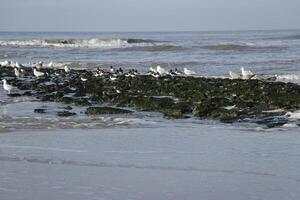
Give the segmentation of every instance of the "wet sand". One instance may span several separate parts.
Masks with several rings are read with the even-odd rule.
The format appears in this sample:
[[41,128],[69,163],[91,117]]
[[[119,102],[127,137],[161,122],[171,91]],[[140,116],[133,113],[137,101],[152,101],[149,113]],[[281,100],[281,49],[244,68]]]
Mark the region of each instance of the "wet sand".
[[233,127],[223,127],[219,125],[198,125],[185,122],[177,125],[165,124],[161,127],[147,128],[115,128],[93,129],[73,129],[46,131],[33,131],[13,132],[0,135],[0,199],[18,200],[49,199],[124,199],[219,199],[270,199],[274,200],[291,199],[299,199],[300,173],[300,145],[299,134],[292,129],[284,131],[279,130],[262,131]]

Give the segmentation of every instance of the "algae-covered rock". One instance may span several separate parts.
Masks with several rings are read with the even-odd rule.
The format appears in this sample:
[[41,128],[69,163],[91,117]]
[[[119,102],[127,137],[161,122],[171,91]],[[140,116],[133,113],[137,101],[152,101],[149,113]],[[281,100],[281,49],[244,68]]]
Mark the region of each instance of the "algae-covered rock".
[[34,113],[37,113],[42,114],[46,113],[46,109],[45,109],[39,108],[41,109],[34,109]]
[[74,109],[70,106],[62,107],[66,110],[70,110]]
[[89,107],[87,108],[85,113],[89,115],[98,115],[115,114],[128,114],[132,113],[132,111],[124,109],[109,107]]
[[6,94],[10,97],[20,97],[22,95],[18,93],[9,93],[11,94]]
[[62,117],[67,117],[77,115],[76,113],[65,110],[63,111],[61,111],[57,112],[57,116]]
[[[107,72],[102,76],[94,76],[92,71],[84,70],[72,70],[66,75],[63,69],[57,72],[63,75],[55,75],[55,69],[43,68],[43,72],[50,74],[46,78],[38,79],[34,77],[31,68],[24,68],[24,73],[25,77],[21,79],[15,78],[13,68],[9,67],[0,67],[0,77],[8,77],[12,85],[16,86],[20,90],[32,91],[23,95],[31,95],[42,101],[50,101],[81,106],[87,106],[98,105],[101,103],[108,103],[120,107],[130,107],[142,111],[149,111],[160,112],[167,118],[184,118],[188,116],[194,115],[195,117],[216,119],[228,123],[250,119],[250,118],[257,123],[265,124],[269,127],[275,127],[285,123],[284,119],[277,120],[275,115],[265,114],[264,111],[282,109],[286,111],[292,111],[300,109],[300,85],[290,83],[274,82],[259,80],[251,80],[214,78],[175,76],[162,76],[157,78],[147,75],[138,75],[131,77],[127,77],[123,74],[116,74],[117,79],[113,81],[110,80],[110,76]],[[86,114],[126,114],[132,112],[123,109],[108,107],[91,107],[86,110]],[[82,76],[88,77],[88,81],[81,81]]]

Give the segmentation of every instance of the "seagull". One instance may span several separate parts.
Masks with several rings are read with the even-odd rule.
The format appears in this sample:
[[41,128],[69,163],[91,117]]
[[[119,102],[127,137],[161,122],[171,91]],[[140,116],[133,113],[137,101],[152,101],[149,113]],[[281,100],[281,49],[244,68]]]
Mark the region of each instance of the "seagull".
[[229,75],[231,79],[237,79],[241,78],[241,75],[237,73],[230,71],[229,70]]
[[54,68],[54,63],[51,61],[48,65],[48,67],[52,68],[53,66]]
[[151,75],[156,78],[160,77],[160,75],[157,71],[156,73],[152,73]]
[[15,87],[12,87],[14,86],[8,84],[6,79],[3,79],[2,82],[3,82],[3,86],[4,90],[8,91],[8,93],[9,95],[11,91],[15,89]]
[[176,68],[175,67],[174,73],[177,75],[181,75],[183,73],[180,71]]
[[114,81],[118,78],[114,76],[110,76],[110,80],[113,81]]
[[95,76],[97,77],[101,76],[100,77],[104,75],[104,71],[101,69],[97,69],[95,73]]
[[161,75],[168,73],[167,72],[165,69],[158,65],[156,69],[157,72]]
[[156,73],[157,71],[157,70],[151,67],[150,66],[149,72],[153,72]]
[[0,62],[0,66],[5,66],[6,67],[10,65],[12,63],[10,61],[6,60],[2,62]]
[[112,74],[115,70],[112,65],[111,67],[110,65],[110,71]]
[[40,70],[43,66],[43,62],[41,61],[37,63],[35,63],[31,66],[34,67],[35,67]]
[[21,71],[18,70],[20,70],[17,66],[16,68],[15,66],[14,71],[16,77],[20,77],[21,75]]
[[250,79],[254,76],[253,72],[252,72],[249,70],[245,70],[244,67],[241,67],[241,70],[243,79]]
[[16,67],[16,62],[10,61],[10,65],[8,65],[8,67],[12,67],[12,68]]
[[122,92],[120,90],[115,87],[112,88],[117,92],[115,93],[120,94]]
[[35,66],[33,72],[36,77],[39,78],[45,75],[45,73],[37,70]]
[[184,74],[190,76],[188,75],[193,75],[197,73],[193,71],[186,68],[184,68]]
[[120,67],[116,72],[117,74],[122,75],[124,72],[124,70]]
[[169,75],[173,76],[177,75],[175,72],[175,70],[174,72],[171,68],[168,73]]
[[18,63],[17,61],[15,64],[15,67],[21,69],[19,68],[25,67],[23,65]]
[[69,67],[67,65],[63,67],[65,68],[64,69],[65,73],[69,73],[71,71]]
[[81,79],[81,81],[86,82],[88,79],[84,76],[82,76]]

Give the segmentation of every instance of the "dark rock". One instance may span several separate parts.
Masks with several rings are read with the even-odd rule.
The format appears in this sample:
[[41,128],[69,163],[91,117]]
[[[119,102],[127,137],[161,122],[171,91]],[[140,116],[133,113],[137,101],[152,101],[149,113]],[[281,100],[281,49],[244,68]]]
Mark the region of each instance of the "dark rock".
[[[300,86],[296,84],[258,80],[226,79],[194,77],[166,76],[156,78],[146,75],[140,75],[133,77],[127,77],[120,75],[117,80],[111,82],[108,75],[100,77],[94,77],[90,71],[84,70],[72,70],[69,74],[64,74],[62,69],[60,71],[62,75],[37,79],[33,76],[31,68],[24,68],[25,72],[25,77],[21,79],[14,78],[14,73],[12,68],[4,67],[0,67],[0,77],[8,76],[11,84],[17,87],[21,90],[31,90],[33,95],[42,101],[53,101],[82,106],[90,106],[102,103],[109,103],[121,107],[132,107],[142,111],[156,111],[161,112],[166,118],[182,118],[193,115],[200,118],[206,118],[217,119],[223,122],[230,123],[243,120],[249,118],[258,123],[267,124],[268,127],[278,126],[285,123],[285,120],[276,120],[274,115],[264,113],[264,111],[279,109],[283,109],[287,111],[300,110]],[[115,112],[100,106],[99,114],[110,114]],[[54,74],[54,69],[44,68],[43,71],[51,75]],[[79,79],[83,75],[88,76],[88,81],[83,82]],[[98,115],[98,111],[92,111],[92,107],[86,110],[88,114],[94,113]],[[31,93],[24,93],[24,95],[31,95]],[[269,116],[271,119],[267,120]]]
[[11,94],[6,94],[10,97],[20,97],[22,95],[18,93],[9,93]]
[[34,109],[34,113],[37,113],[42,114],[46,113],[46,109]]
[[85,113],[89,115],[98,115],[115,114],[128,114],[132,113],[132,111],[118,108],[108,107],[89,107],[87,108]]
[[76,113],[68,111],[64,110],[66,111],[61,111],[57,112],[57,116],[62,117],[67,117],[76,115]]
[[74,109],[70,106],[62,107],[66,110],[70,110]]
[[257,120],[257,122],[256,123],[264,125],[268,127],[269,128],[281,127],[282,126],[286,124],[287,122],[288,124],[288,119],[284,117],[277,116],[275,117],[268,117],[261,119]]
[[23,93],[23,96],[32,96],[32,92],[31,91],[27,91]]

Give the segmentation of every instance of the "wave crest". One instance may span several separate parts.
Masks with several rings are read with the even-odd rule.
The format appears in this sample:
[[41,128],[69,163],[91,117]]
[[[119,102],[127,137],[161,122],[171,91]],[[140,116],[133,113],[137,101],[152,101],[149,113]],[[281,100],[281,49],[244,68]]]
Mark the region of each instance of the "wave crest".
[[157,43],[156,41],[152,40],[136,39],[132,38],[124,39],[125,38],[105,39],[94,38],[92,39],[81,40],[75,39],[55,39],[37,40],[39,39],[31,40],[1,40],[0,42],[0,46],[32,46],[53,47],[65,47],[76,48],[80,47],[93,48],[118,48],[122,47],[143,46],[152,45]]
[[277,75],[277,80],[290,81],[299,81],[300,79],[300,75],[293,74],[290,74],[286,75]]

